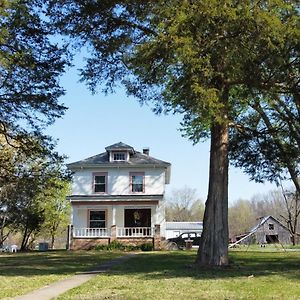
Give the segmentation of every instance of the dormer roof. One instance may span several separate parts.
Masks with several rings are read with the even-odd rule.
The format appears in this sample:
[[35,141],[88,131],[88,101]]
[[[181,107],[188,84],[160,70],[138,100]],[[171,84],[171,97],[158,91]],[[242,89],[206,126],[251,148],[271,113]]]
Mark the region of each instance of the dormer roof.
[[106,147],[105,149],[107,152],[114,151],[127,151],[132,154],[133,152],[134,154],[134,148],[129,145],[125,144],[126,143],[118,142],[120,143],[116,143],[112,145]]

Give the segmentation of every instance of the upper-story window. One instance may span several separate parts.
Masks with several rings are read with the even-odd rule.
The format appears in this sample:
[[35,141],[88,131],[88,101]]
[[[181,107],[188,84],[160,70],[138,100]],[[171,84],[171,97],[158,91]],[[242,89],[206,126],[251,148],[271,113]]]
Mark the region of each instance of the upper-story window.
[[145,192],[145,185],[144,181],[145,175],[144,173],[130,173],[130,192],[133,193],[141,193]]
[[126,153],[124,152],[115,152],[117,153],[113,153],[113,160],[116,161],[125,161],[126,159]]
[[274,224],[271,224],[270,222],[269,226],[269,230],[274,230]]
[[93,192],[96,193],[106,193],[107,191],[107,173],[93,173]]

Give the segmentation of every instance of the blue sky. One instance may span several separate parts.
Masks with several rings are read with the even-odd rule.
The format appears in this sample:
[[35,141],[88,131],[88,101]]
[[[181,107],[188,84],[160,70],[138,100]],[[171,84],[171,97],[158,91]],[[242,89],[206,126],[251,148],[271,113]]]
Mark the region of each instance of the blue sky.
[[[66,94],[61,100],[69,108],[65,115],[52,126],[46,132],[58,140],[57,149],[60,153],[69,156],[67,163],[83,159],[105,151],[104,147],[121,141],[132,146],[138,151],[142,151],[142,147],[149,147],[151,156],[172,163],[171,183],[167,188],[167,192],[186,186],[197,189],[198,196],[205,201],[207,195],[209,159],[209,142],[201,143],[193,146],[192,142],[181,136],[179,129],[181,119],[180,115],[155,115],[148,106],[140,106],[136,99],[127,96],[122,88],[118,89],[116,93],[107,96],[100,94],[92,96],[84,84],[79,82],[75,68],[70,70],[62,79],[62,84],[66,90]],[[256,194],[267,192],[277,187],[270,184],[258,184],[250,181],[240,170],[230,167],[229,200],[231,204],[239,198],[249,199]]]

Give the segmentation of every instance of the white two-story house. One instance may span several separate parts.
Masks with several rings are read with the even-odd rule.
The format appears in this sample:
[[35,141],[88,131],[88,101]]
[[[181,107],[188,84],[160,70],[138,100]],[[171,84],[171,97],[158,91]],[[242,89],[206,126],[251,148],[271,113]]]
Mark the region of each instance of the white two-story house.
[[68,197],[72,208],[72,224],[69,231],[69,249],[89,249],[100,243],[109,243],[114,240],[119,240],[124,243],[136,244],[148,242],[154,242],[154,248],[159,248],[159,242],[165,235],[165,217],[164,198],[165,186],[170,180],[170,170],[171,164],[149,156],[149,149],[143,149],[142,153],[137,151],[132,147],[120,142],[107,147],[105,152],[86,159],[69,164],[68,168],[73,172],[72,194]]

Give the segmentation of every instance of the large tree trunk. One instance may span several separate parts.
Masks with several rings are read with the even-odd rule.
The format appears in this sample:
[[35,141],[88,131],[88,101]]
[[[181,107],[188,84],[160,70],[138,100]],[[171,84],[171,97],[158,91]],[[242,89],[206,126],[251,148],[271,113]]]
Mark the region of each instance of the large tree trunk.
[[205,206],[205,210],[203,224],[203,231],[196,261],[197,265],[208,266],[223,266],[228,264],[228,190],[228,126],[225,121],[223,124],[213,124],[211,130],[211,140],[210,163],[208,197]]

